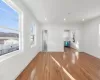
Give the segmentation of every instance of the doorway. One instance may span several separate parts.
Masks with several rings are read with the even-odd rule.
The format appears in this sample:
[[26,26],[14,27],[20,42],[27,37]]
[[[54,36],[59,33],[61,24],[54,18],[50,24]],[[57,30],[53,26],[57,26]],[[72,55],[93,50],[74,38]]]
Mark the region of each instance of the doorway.
[[64,30],[64,35],[63,33],[64,41],[64,49],[65,53],[68,47],[69,49],[71,46],[71,34],[70,36],[71,31],[69,30]]
[[42,50],[43,52],[47,52],[48,51],[48,47],[47,43],[48,39],[48,30],[43,30],[42,33]]

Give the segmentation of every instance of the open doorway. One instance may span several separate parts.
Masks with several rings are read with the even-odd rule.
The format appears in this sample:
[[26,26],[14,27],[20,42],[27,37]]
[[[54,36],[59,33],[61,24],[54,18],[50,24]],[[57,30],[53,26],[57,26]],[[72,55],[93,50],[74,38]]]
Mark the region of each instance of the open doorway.
[[43,52],[47,52],[48,48],[46,47],[48,47],[47,43],[48,37],[48,31],[47,30],[43,30],[42,33],[42,50]]
[[70,48],[71,46],[71,37],[70,32],[72,31],[68,30],[64,30],[64,35],[63,33],[64,39],[64,52],[66,48]]
[[80,38],[79,34],[79,30],[64,30],[63,36],[64,40],[64,50],[66,53],[67,48],[72,48],[78,50],[79,50],[79,36]]

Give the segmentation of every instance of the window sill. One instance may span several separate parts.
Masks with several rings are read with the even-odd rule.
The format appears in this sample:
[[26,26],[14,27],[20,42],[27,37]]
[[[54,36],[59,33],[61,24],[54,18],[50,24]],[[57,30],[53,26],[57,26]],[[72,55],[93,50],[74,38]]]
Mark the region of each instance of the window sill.
[[18,51],[9,52],[11,53],[5,54],[0,56],[0,62],[4,62],[3,61],[8,59],[21,53],[23,51],[20,50],[16,50]]

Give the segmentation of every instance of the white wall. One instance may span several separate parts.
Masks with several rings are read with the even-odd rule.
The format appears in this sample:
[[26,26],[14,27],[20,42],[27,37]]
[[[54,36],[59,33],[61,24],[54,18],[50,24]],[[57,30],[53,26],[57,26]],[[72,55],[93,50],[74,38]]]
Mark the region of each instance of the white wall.
[[82,46],[83,44],[82,51],[87,52],[87,53],[96,57],[100,58],[100,36],[99,32],[100,32],[99,30],[100,18],[99,16],[98,18],[96,18],[87,22],[83,24],[83,39],[82,42],[83,42]]
[[[44,25],[42,26],[42,30],[48,30],[48,51],[56,51],[56,52],[60,51],[60,52],[64,51],[64,36],[63,38],[64,30],[78,31],[79,33],[78,34],[81,34],[80,32],[81,26],[80,24],[66,25],[57,25],[53,24],[55,25]],[[80,37],[79,35],[78,36],[78,37],[76,41],[78,41],[80,43]],[[79,43],[79,47],[80,45]],[[75,47],[74,45],[73,47]],[[75,44],[76,44],[76,43],[75,42]],[[79,50],[80,50],[80,49],[79,48]]]
[[[0,80],[15,80],[15,79],[19,74],[28,64],[36,55],[40,50],[40,45],[39,47],[40,43],[40,33],[41,35],[40,31],[41,31],[38,23],[35,19],[34,17],[28,9],[28,8],[24,6],[25,5],[20,2],[22,1],[16,0],[15,0],[16,4],[20,7],[23,12],[24,16],[23,27],[24,32],[23,30],[24,36],[23,34],[24,39],[24,43],[23,41],[24,47],[22,52],[12,52],[12,54],[8,54],[0,57]],[[36,45],[32,48],[31,49],[30,40],[30,28],[32,21],[37,25],[37,36],[36,34],[37,38],[37,42]]]

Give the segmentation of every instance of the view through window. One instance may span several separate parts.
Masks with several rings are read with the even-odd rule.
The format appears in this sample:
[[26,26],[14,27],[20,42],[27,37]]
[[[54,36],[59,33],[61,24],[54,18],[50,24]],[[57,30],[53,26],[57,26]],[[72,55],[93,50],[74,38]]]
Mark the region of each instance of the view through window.
[[2,0],[0,0],[0,56],[14,51],[19,50],[19,16],[17,12],[8,5]]

